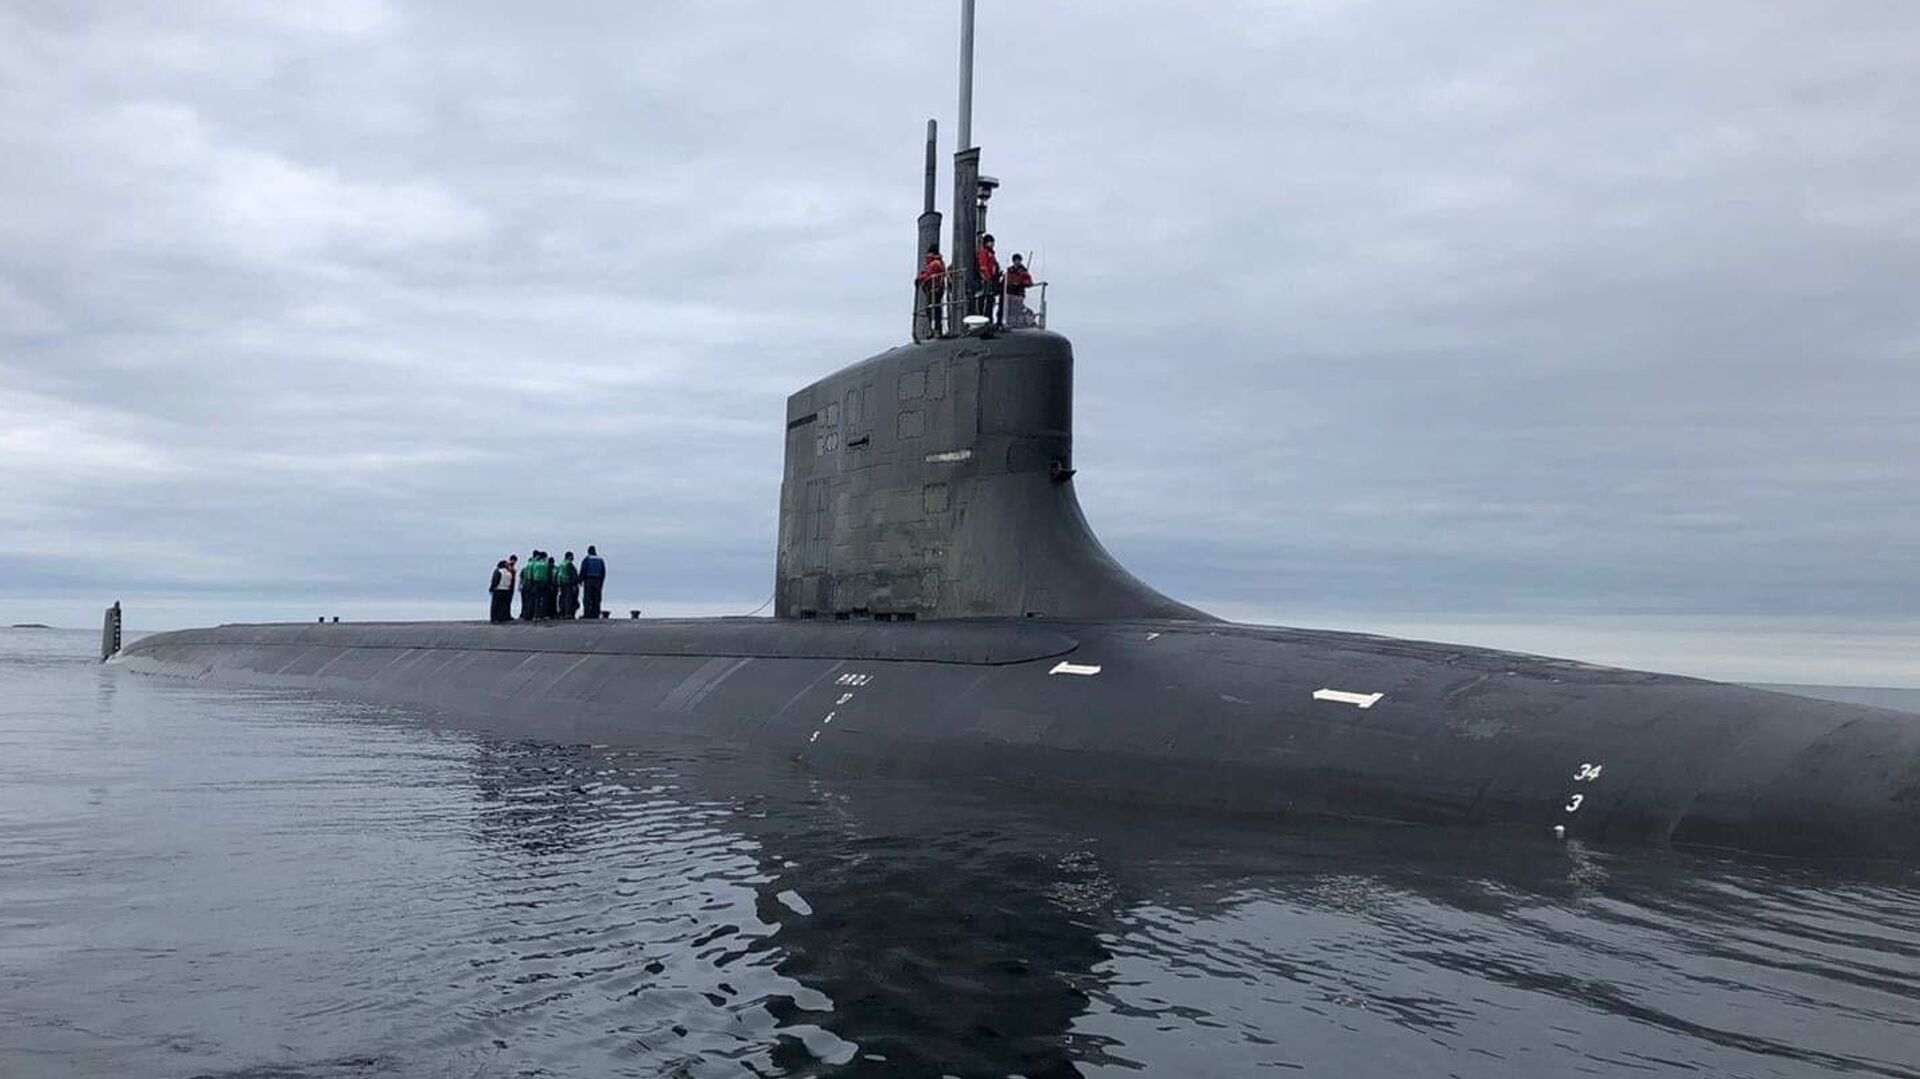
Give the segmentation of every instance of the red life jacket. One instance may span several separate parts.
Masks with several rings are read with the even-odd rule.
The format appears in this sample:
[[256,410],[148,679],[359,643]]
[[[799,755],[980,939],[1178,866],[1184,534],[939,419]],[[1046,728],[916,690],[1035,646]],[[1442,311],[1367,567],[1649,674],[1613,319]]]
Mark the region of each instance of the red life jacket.
[[927,259],[925,266],[916,280],[919,283],[937,287],[943,281],[946,271],[946,267],[942,258],[936,254],[930,254]]
[[1000,274],[1000,267],[995,253],[990,249],[983,246],[978,249],[977,261],[979,274],[983,280],[990,283],[998,281]]
[[1011,295],[1024,296],[1028,287],[1033,284],[1033,279],[1025,264],[1016,264],[1007,271],[1006,284],[1006,291]]

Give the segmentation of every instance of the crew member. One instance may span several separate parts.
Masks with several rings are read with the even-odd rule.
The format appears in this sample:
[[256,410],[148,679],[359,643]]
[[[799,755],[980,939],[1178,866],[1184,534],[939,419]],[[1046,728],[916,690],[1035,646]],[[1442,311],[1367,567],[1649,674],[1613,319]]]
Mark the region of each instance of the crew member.
[[598,620],[601,616],[601,600],[606,574],[606,564],[593,545],[589,545],[586,556],[579,567],[584,594],[584,618]]
[[572,620],[578,611],[580,598],[580,579],[573,552],[566,551],[562,561],[556,568],[555,581],[558,598],[557,618]]
[[947,269],[937,244],[930,246],[926,252],[922,270],[916,278],[920,303],[927,314],[927,324],[932,336],[941,336],[943,323],[944,289]]
[[500,559],[491,577],[489,592],[491,601],[490,622],[499,623],[511,620],[512,599],[516,581],[507,559]]
[[1022,255],[1016,253],[1012,256],[1005,278],[1006,307],[1004,316],[1007,326],[1014,328],[1026,328],[1034,325],[1034,319],[1026,304],[1027,289],[1033,284],[1033,278],[1023,261]]
[[536,617],[537,607],[536,597],[537,591],[534,581],[534,571],[539,559],[539,553],[537,548],[530,553],[528,563],[519,570],[519,583],[521,591],[521,608],[520,619],[531,620]]
[[985,234],[981,237],[977,253],[977,265],[979,280],[979,292],[976,298],[975,313],[985,315],[991,320],[996,316],[996,300],[1002,287],[1001,270],[995,251],[995,240],[991,234]]
[[545,551],[536,551],[528,568],[532,574],[532,585],[533,619],[544,620],[552,617],[552,565],[549,557]]

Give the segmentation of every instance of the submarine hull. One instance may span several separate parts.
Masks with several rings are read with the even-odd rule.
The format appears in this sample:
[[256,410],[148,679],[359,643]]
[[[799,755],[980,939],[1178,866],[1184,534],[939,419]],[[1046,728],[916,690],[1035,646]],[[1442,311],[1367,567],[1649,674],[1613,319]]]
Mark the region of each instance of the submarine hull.
[[1353,634],[1182,620],[958,620],[903,624],[727,619],[614,623],[417,623],[246,625],[155,634],[129,646],[116,661],[137,670],[224,683],[302,687],[430,709],[451,724],[511,737],[634,747],[683,736],[757,747],[824,770],[974,778],[1046,793],[1147,804],[1189,806],[1283,819],[1326,817],[1515,827],[1545,837],[1703,845],[1779,854],[1913,859],[1920,854],[1920,716],[1522,654]]

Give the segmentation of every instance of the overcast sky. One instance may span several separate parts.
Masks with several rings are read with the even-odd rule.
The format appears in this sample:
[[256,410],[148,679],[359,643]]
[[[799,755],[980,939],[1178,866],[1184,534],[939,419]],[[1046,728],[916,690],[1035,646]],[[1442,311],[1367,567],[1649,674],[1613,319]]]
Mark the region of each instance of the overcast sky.
[[[1885,3],[1149,3],[981,1],[975,124],[1003,249],[1034,251],[1078,360],[1076,482],[1090,520],[1122,562],[1167,593],[1241,618],[1404,628],[1508,626],[1490,642],[1725,676],[1920,682],[1920,4]],[[957,5],[948,0],[797,3],[0,2],[0,543],[0,620],[88,624],[116,597],[143,627],[273,617],[482,614],[487,570],[509,550],[600,547],[612,559],[617,607],[744,613],[770,594],[785,394],[904,337],[925,118],[952,150]]]

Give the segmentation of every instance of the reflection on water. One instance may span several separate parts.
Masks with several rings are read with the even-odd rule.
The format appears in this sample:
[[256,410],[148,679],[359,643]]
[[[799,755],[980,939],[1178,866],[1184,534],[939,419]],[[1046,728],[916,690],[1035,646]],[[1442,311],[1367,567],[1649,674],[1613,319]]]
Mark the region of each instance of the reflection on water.
[[1218,821],[1001,800],[988,791],[813,777],[784,763],[703,746],[630,752],[485,741],[404,713],[282,692],[216,690],[91,664],[88,637],[0,632],[0,1075],[442,1076],[503,1075],[1169,1075],[1534,1076],[1553,1074],[1920,1075],[1920,879],[1908,871],[1735,862],[1414,829],[1275,830]]

